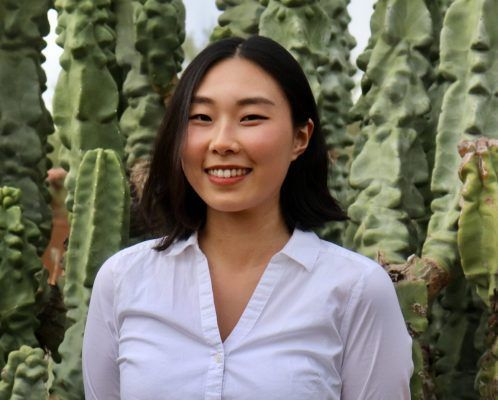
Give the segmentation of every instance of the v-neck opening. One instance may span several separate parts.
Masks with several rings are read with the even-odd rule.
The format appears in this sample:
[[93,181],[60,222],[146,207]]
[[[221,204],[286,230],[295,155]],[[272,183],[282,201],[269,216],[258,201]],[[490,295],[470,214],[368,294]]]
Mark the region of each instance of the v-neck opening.
[[222,341],[217,316],[218,316],[214,300],[214,293],[207,258],[202,253],[197,263],[199,280],[199,296],[201,312],[202,325],[205,337],[214,347],[222,346],[225,354],[228,354],[249,332],[254,326],[259,318],[277,282],[281,272],[281,265],[272,258],[266,267],[261,276],[244,309],[237,322],[224,341]]

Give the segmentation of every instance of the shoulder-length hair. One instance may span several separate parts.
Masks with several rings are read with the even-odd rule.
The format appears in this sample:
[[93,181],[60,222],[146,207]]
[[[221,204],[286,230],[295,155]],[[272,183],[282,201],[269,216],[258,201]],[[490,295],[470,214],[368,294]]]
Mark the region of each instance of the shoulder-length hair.
[[163,250],[170,246],[176,239],[183,239],[204,226],[206,218],[206,205],[193,189],[185,177],[181,164],[182,148],[185,140],[192,98],[206,73],[216,64],[226,59],[238,57],[253,62],[273,77],[282,89],[289,103],[294,127],[302,127],[311,119],[314,124],[314,130],[307,148],[291,165],[281,188],[280,199],[281,213],[290,232],[295,228],[306,230],[322,226],[326,222],[333,220],[344,220],[348,218],[330,193],[327,186],[328,165],[329,161],[325,141],[321,130],[316,104],[311,89],[303,71],[298,63],[287,50],[271,39],[259,36],[254,36],[247,39],[235,38],[224,39],[207,46],[186,68],[171,98],[159,131],[151,161],[149,174],[145,185],[141,203],[149,226],[165,237],[155,249]]

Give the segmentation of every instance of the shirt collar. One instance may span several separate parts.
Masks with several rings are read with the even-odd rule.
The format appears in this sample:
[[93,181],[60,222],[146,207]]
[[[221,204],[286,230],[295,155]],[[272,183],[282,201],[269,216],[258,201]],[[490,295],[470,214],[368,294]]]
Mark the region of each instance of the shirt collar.
[[[277,261],[283,257],[289,258],[303,266],[306,270],[311,271],[318,257],[320,249],[320,240],[314,232],[308,231],[303,231],[296,228],[283,249],[276,253],[272,260]],[[193,232],[188,239],[176,241],[169,248],[165,250],[165,255],[169,255],[173,256],[181,254],[188,248],[193,246],[196,250],[200,251],[198,244],[198,236],[197,232]]]
[[173,243],[164,251],[164,255],[175,256],[180,254],[184,252],[188,248],[192,246],[199,249],[198,245],[198,241],[197,232],[193,232],[187,239],[178,240]]
[[319,237],[314,232],[308,231],[303,231],[296,228],[288,242],[280,252],[275,255],[275,258],[280,255],[284,255],[303,266],[306,270],[311,271],[316,263],[321,246]]

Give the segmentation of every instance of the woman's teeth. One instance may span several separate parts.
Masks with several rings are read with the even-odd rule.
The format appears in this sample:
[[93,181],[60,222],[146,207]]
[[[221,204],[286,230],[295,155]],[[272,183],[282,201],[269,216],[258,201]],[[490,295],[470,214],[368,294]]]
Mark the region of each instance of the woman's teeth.
[[212,175],[221,178],[227,178],[245,175],[250,171],[247,169],[210,169],[207,171],[209,175]]

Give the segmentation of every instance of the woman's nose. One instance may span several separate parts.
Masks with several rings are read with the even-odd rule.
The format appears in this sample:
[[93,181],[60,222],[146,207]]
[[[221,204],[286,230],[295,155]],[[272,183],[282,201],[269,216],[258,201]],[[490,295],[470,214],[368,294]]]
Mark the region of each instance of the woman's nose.
[[240,145],[237,139],[236,132],[236,128],[229,123],[221,123],[213,127],[213,135],[209,146],[209,150],[216,153],[223,155],[229,153],[236,153],[240,151]]

